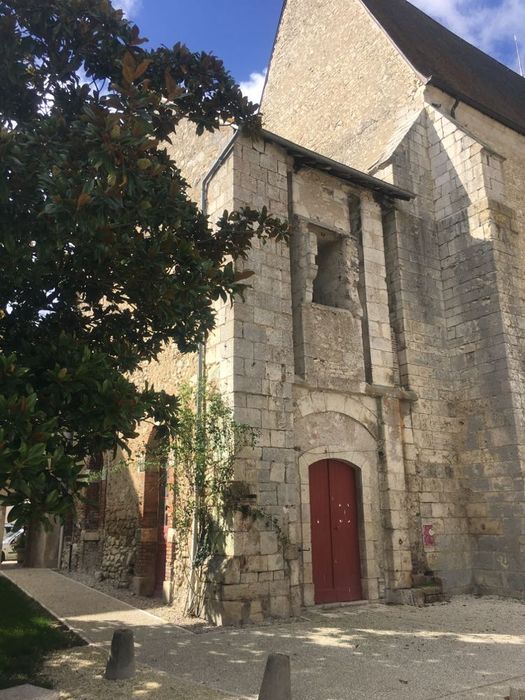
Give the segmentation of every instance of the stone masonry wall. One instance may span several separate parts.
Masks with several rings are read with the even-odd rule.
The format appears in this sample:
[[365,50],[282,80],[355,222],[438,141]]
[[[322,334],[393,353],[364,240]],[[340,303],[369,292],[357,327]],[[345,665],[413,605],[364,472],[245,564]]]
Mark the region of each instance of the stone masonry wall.
[[418,570],[425,566],[440,574],[449,590],[478,590],[522,595],[524,586],[520,578],[523,493],[521,411],[523,376],[522,330],[524,279],[518,268],[524,252],[517,233],[523,225],[519,196],[507,189],[507,182],[524,182],[518,166],[523,162],[523,145],[517,135],[502,127],[493,129],[500,141],[491,140],[488,120],[470,109],[464,128],[448,114],[453,100],[432,89],[428,97],[429,105],[396,150],[390,164],[380,173],[384,178],[418,193],[417,199],[387,217],[387,245],[391,253],[390,281],[393,321],[397,334],[402,382],[418,393],[419,401],[412,406],[411,417],[414,430],[414,460],[408,460],[413,560]]
[[434,132],[439,136],[439,149],[453,165],[455,173],[447,182],[455,184],[454,192],[465,192],[464,204],[460,214],[453,218],[450,212],[450,192],[442,191],[440,225],[443,230],[443,275],[446,298],[449,348],[453,357],[453,372],[458,378],[458,413],[462,429],[458,446],[463,474],[463,488],[467,495],[467,525],[471,540],[474,587],[483,592],[525,594],[522,571],[524,564],[523,530],[524,478],[524,424],[523,413],[525,353],[524,347],[525,277],[523,272],[525,217],[523,198],[525,154],[525,138],[469,108],[463,107],[455,112],[456,120],[449,118],[450,98],[433,89],[429,92],[428,101],[442,108],[429,107]]
[[[311,605],[313,598],[308,468],[311,463],[326,457],[345,461],[357,470],[360,487],[360,544],[362,583],[365,597],[372,600],[411,585],[411,566],[406,515],[406,494],[402,440],[402,420],[396,387],[386,279],[381,210],[369,193],[358,190],[324,173],[301,170],[293,174],[293,212],[292,267],[294,326],[296,357],[294,432],[301,486],[301,517],[304,602]],[[315,255],[319,230],[336,232],[344,242],[338,253],[345,259],[342,266],[330,260],[332,274],[345,269],[347,287],[333,306],[313,303],[315,286],[312,282],[319,271],[319,256]],[[337,328],[346,326],[346,332],[337,332]]]
[[417,198],[384,213],[391,318],[399,359],[400,380],[403,386],[416,392],[418,401],[407,406],[406,422],[411,426],[412,442],[405,445],[411,546],[414,572],[437,571],[449,588],[464,589],[470,585],[470,549],[466,523],[465,504],[461,494],[457,470],[457,451],[455,437],[460,427],[454,419],[455,409],[450,362],[447,345],[446,313],[443,290],[439,233],[435,221],[435,177],[432,171],[431,154],[428,138],[429,122],[427,113],[423,110],[394,153],[389,164],[378,175],[416,193]]
[[[236,419],[258,429],[257,447],[245,451],[236,465],[236,480],[246,482],[261,518],[236,518],[227,534],[224,552],[211,561],[205,612],[217,623],[256,622],[268,617],[286,617],[313,603],[308,466],[324,456],[342,460],[357,469],[360,492],[360,527],[361,569],[364,594],[372,601],[411,584],[403,440],[410,433],[396,381],[389,312],[381,208],[369,193],[348,185],[325,173],[295,168],[293,160],[283,149],[268,141],[256,142],[240,137],[211,180],[206,193],[206,206],[212,222],[227,208],[267,207],[274,217],[291,218],[300,259],[290,257],[295,244],[255,242],[244,267],[255,272],[243,300],[216,306],[217,324],[206,345],[206,375],[232,404]],[[140,467],[140,456],[151,434],[145,426],[133,446],[136,458],[127,469],[115,470],[108,479],[103,573],[122,586],[134,573],[133,584],[152,586],[144,567],[153,555],[152,524],[145,514],[146,478]],[[146,367],[145,377],[173,392],[184,379],[196,380],[196,357],[180,355],[168,347],[157,364]],[[332,238],[338,246],[337,253],[338,295],[327,304],[312,302],[321,245]],[[304,374],[297,371],[302,352]]]
[[[243,301],[237,298],[233,308],[233,356],[231,363],[235,418],[259,430],[257,446],[246,451],[236,466],[236,479],[248,483],[258,507],[271,518],[276,518],[290,545],[284,551],[275,528],[262,517],[252,523],[239,519],[230,535],[225,553],[228,558],[221,578],[216,578],[215,599],[215,620],[222,622],[257,621],[267,617],[286,617],[300,608],[300,594],[291,577],[292,562],[297,558],[297,490],[291,418],[293,359],[289,255],[286,243],[269,243],[263,246],[256,241],[244,267],[255,272]],[[251,206],[258,208],[267,206],[272,215],[287,219],[287,157],[282,150],[270,144],[239,139],[233,155],[234,207]]]
[[384,149],[404,123],[410,124],[421,108],[421,82],[359,1],[333,2],[329,0],[287,0],[278,32],[262,102],[262,111],[266,128],[305,147],[365,171],[381,159]]
[[[308,465],[326,456],[346,461],[359,470],[361,494],[361,568],[365,593],[370,600],[411,585],[411,566],[406,509],[406,493],[402,437],[404,419],[395,380],[383,244],[381,209],[368,193],[357,191],[327,175],[297,169],[284,151],[273,143],[239,140],[234,148],[234,206],[267,206],[274,216],[292,217],[295,237],[321,230],[346,237],[340,253],[357,259],[349,268],[348,284],[352,310],[312,304],[312,283],[315,278],[315,254],[306,252],[302,267],[286,244],[255,244],[245,265],[255,272],[244,301],[236,300],[233,307],[233,364],[221,352],[220,363],[227,369],[233,367],[234,406],[237,419],[259,429],[258,446],[247,451],[237,463],[236,478],[248,483],[259,508],[276,520],[287,541],[284,547],[271,523],[238,520],[230,535],[222,564],[214,572],[215,579],[210,591],[212,614],[217,621],[257,621],[265,617],[284,617],[313,602]],[[340,351],[334,355],[334,370],[313,365],[305,378],[296,375],[298,355],[323,337]],[[352,322],[352,347],[346,355],[332,335],[334,314]],[[363,331],[359,286],[365,287],[368,355],[370,359],[370,387],[364,382]],[[360,228],[354,231],[350,229],[351,213],[356,197],[360,202]],[[304,283],[311,293],[292,303],[292,284],[296,293]],[[304,322],[305,308],[318,314],[315,328]],[[294,351],[299,325],[302,345]],[[338,383],[331,384],[330,372],[335,370]],[[341,343],[350,343],[350,338],[341,336]]]

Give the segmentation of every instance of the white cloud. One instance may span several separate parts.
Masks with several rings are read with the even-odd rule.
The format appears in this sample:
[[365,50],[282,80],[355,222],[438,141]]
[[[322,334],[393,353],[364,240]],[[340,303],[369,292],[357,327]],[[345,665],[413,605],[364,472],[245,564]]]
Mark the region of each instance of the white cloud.
[[255,72],[251,73],[249,79],[246,81],[240,82],[240,88],[244,95],[252,102],[258,104],[260,103],[261,99],[267,72],[267,68],[262,72]]
[[479,48],[501,60],[507,60],[512,68],[516,68],[515,51],[513,52],[514,41],[513,36],[517,33],[523,49],[525,45],[525,2],[521,0],[475,0],[410,0],[418,7]]
[[113,0],[113,6],[117,9],[122,9],[128,18],[134,16],[139,12],[141,8],[142,0]]

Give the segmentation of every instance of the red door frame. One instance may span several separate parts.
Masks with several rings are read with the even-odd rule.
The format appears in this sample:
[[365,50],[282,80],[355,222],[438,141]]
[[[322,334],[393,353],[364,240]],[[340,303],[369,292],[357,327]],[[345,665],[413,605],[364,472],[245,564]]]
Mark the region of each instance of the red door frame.
[[172,470],[165,468],[161,473],[159,480],[158,503],[158,512],[157,525],[158,531],[155,570],[155,596],[163,596],[163,586],[166,579],[166,574],[171,561],[168,555],[168,536],[173,510],[173,475]]
[[309,473],[312,547],[312,561],[314,588],[314,599],[316,604],[362,600],[361,565],[359,542],[358,491],[357,487],[356,470],[349,464],[336,460],[325,459],[310,465]]

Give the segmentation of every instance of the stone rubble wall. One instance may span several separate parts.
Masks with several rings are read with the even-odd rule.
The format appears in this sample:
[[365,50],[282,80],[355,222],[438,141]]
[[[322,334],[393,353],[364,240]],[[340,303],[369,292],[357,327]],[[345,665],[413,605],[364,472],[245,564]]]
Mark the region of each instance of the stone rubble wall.
[[128,587],[133,569],[135,550],[135,534],[137,526],[137,521],[127,517],[120,519],[112,519],[111,528],[105,531],[101,570],[102,576],[120,587]]

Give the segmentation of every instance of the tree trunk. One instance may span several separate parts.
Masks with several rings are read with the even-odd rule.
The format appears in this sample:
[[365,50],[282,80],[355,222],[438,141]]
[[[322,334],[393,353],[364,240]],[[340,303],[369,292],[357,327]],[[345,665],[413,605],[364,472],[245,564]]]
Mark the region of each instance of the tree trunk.
[[34,519],[31,521],[25,534],[25,543],[24,566],[27,568],[57,568],[58,562],[61,524],[57,518],[52,518],[50,529],[46,529],[38,520]]

